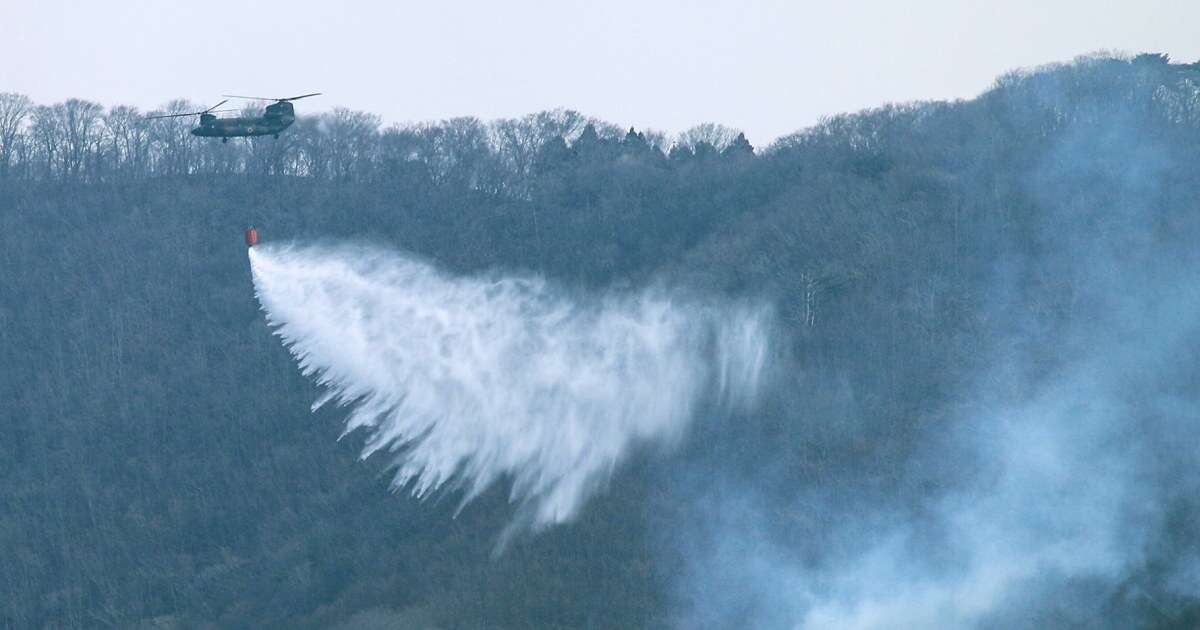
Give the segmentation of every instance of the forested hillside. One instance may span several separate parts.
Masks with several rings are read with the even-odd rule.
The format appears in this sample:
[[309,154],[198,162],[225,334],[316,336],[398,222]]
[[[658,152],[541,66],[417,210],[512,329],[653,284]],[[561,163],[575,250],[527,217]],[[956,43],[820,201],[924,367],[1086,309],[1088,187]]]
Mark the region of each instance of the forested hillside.
[[[885,584],[929,584],[905,605],[927,605],[969,627],[1190,627],[1200,626],[1200,317],[1200,67],[1145,54],[1134,58],[1098,56],[1005,76],[969,101],[902,104],[839,116],[755,150],[734,130],[706,124],[670,140],[559,110],[490,123],[468,118],[386,128],[371,114],[341,110],[303,118],[279,138],[211,142],[189,136],[190,118],[145,121],[136,109],[77,101],[37,106],[17,94],[0,96],[0,628],[487,628],[846,627],[889,596]],[[456,515],[454,496],[421,502],[389,491],[383,460],[360,462],[355,434],[338,441],[343,410],[308,411],[316,388],[299,374],[257,310],[241,233],[250,224],[267,240],[356,240],[413,252],[456,274],[507,269],[544,275],[568,287],[601,291],[655,285],[770,301],[783,328],[774,379],[761,407],[748,416],[701,418],[674,453],[645,453],[623,467],[577,522],[520,539],[498,558],[490,554],[511,508],[501,487]],[[1040,550],[1004,574],[1004,589],[964,613],[951,583],[972,583],[985,546],[980,530],[1001,549]],[[906,608],[880,606],[880,621],[914,619]],[[869,554],[884,537],[903,550]],[[195,104],[172,102],[164,111],[196,111]]]

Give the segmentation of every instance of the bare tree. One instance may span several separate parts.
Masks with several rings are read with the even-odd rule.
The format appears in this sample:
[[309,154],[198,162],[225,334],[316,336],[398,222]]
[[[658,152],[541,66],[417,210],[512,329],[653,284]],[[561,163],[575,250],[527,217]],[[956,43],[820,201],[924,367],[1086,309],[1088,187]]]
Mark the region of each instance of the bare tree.
[[59,116],[64,143],[62,149],[63,157],[64,175],[69,178],[85,178],[93,165],[94,158],[100,146],[102,123],[101,117],[103,110],[99,104],[79,99],[70,99],[65,102],[54,106],[55,115]]
[[506,175],[505,189],[514,194],[524,197],[528,192],[525,188],[541,148],[553,139],[571,140],[579,136],[588,123],[588,119],[578,112],[561,108],[531,114],[518,119],[504,119],[493,122],[489,126],[492,146]]
[[34,156],[40,173],[35,172],[35,176],[50,179],[58,177],[62,174],[62,161],[61,157],[63,144],[60,117],[56,115],[53,106],[38,106],[33,109],[31,131]]
[[23,141],[22,134],[23,125],[33,108],[32,101],[25,95],[13,93],[0,93],[0,177],[7,177],[13,158],[17,152],[16,147],[19,142]]
[[427,177],[428,173],[428,166],[420,157],[421,138],[413,128],[397,126],[391,126],[380,134],[377,150],[377,168],[376,175],[385,178],[403,178],[409,176]]
[[702,143],[707,145],[719,152],[728,147],[740,134],[739,130],[714,123],[701,123],[681,133],[676,140],[676,144],[694,152]]
[[371,160],[381,121],[377,115],[340,108],[335,108],[332,112],[321,116],[318,122],[318,130],[327,135],[328,143],[330,176],[335,179],[350,179],[356,173],[365,173]]
[[414,128],[418,142],[416,148],[417,157],[427,164],[434,182],[440,184],[454,183],[474,188],[478,186],[483,157],[489,153],[490,141],[488,128],[475,117],[461,117],[434,124],[421,125]]
[[292,174],[317,178],[326,176],[329,168],[329,138],[322,130],[324,126],[319,116],[308,116],[298,119],[288,133],[294,136],[297,149],[291,156],[292,160],[288,167]]
[[149,165],[150,138],[148,121],[144,120],[136,108],[127,106],[118,106],[111,109],[104,118],[105,144],[105,153],[112,163],[110,170],[121,177],[126,178],[144,175]]
[[[155,159],[154,170],[161,174],[186,174],[191,171],[193,156],[190,131],[196,121],[192,117],[181,117],[156,119],[150,122],[150,133],[154,148]],[[200,107],[186,100],[177,99],[170,102],[161,110],[152,113],[174,114],[199,111]]]

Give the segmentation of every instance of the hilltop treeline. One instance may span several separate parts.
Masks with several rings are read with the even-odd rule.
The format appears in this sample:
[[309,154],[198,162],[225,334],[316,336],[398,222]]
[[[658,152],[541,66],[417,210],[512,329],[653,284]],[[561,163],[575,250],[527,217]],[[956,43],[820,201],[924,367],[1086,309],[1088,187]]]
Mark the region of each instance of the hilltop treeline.
[[[621,128],[564,109],[488,123],[468,118],[386,129],[374,115],[343,110],[303,117],[281,137],[212,142],[191,137],[189,118],[146,120],[138,110],[79,101],[36,106],[20,95],[0,94],[0,420],[0,627],[654,628],[675,626],[692,601],[677,584],[691,558],[675,543],[697,521],[686,484],[673,471],[694,466],[712,481],[747,482],[777,506],[778,535],[816,557],[838,523],[790,503],[798,488],[843,488],[903,511],[945,488],[905,482],[915,442],[967,399],[997,355],[1016,357],[1031,377],[1054,372],[1088,343],[1074,332],[1106,304],[1090,280],[1097,267],[1150,260],[1192,270],[1200,220],[1200,68],[1144,54],[1133,58],[1101,56],[1004,76],[975,100],[894,105],[837,116],[755,151],[737,131],[706,124],[676,138]],[[673,458],[631,461],[577,523],[545,532],[491,560],[493,538],[511,512],[501,487],[454,518],[454,500],[422,503],[388,494],[380,462],[358,463],[353,437],[336,444],[338,411],[308,412],[313,393],[255,310],[240,233],[252,223],[268,238],[358,238],[414,251],[457,273],[497,268],[539,272],[568,287],[614,290],[660,281],[692,290],[767,299],[776,306],[787,344],[777,351],[789,370],[754,417],[700,422]],[[1162,487],[1173,511],[1156,523],[1142,563],[1095,586],[1094,622],[1189,628],[1200,620],[1200,603],[1164,577],[1199,548],[1200,498]],[[1049,598],[1027,618],[1055,625]],[[751,600],[738,613],[743,624],[759,618]],[[1063,251],[1088,253],[1088,266],[1064,260]],[[1196,394],[1181,386],[1177,399],[1190,406]],[[201,109],[174,101],[163,112]]]
[[[47,105],[34,104],[26,95],[0,92],[0,176],[25,180],[96,182],[120,182],[170,175],[283,175],[345,181],[376,181],[417,175],[441,183],[465,184],[491,193],[521,193],[551,140],[637,143],[660,153],[669,149],[673,158],[751,150],[743,135],[723,126],[706,122],[680,134],[669,143],[661,132],[623,133],[619,128],[570,110],[546,111],[520,118],[484,122],[468,116],[430,124],[382,126],[377,115],[340,108],[324,113],[305,116],[278,138],[258,137],[227,144],[198,141],[189,131],[199,123],[196,115],[161,119],[155,116],[201,110],[203,106],[179,99],[148,113],[129,106],[105,107],[80,98]],[[244,110],[246,116],[262,115],[260,107]]]

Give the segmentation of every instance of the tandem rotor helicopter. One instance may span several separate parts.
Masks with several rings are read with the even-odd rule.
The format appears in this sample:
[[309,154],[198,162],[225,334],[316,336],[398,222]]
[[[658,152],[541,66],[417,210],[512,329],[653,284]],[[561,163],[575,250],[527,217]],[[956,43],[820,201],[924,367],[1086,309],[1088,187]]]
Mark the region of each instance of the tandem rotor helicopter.
[[[146,117],[150,119],[169,118],[191,116],[199,116],[199,126],[191,130],[192,135],[203,137],[221,137],[224,144],[230,137],[271,136],[278,140],[279,134],[295,122],[295,113],[292,101],[319,95],[322,93],[312,93],[286,98],[270,98],[233,95],[221,95],[227,98],[214,106],[199,112],[160,115]],[[266,107],[262,115],[257,117],[242,117],[218,118],[215,113],[231,110],[216,110],[222,105],[228,102],[228,98],[268,101],[275,101]]]

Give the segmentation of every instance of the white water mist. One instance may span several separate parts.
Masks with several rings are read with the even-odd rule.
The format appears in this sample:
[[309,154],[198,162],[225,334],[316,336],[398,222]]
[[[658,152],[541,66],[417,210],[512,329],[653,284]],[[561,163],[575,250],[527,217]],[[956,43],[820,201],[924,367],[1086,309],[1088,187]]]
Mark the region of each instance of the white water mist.
[[249,250],[256,292],[268,320],[303,369],[328,389],[313,409],[331,401],[350,406],[345,432],[361,428],[369,433],[362,457],[382,451],[394,454],[395,484],[421,498],[443,487],[462,488],[464,504],[501,479],[511,480],[511,500],[519,505],[517,524],[535,529],[572,519],[632,449],[640,445],[672,446],[701,409],[734,410],[754,403],[769,346],[767,310],[753,305],[680,296],[659,288],[620,294],[572,294],[538,277],[494,274],[456,278],[422,262],[381,249],[353,246],[265,246]]

